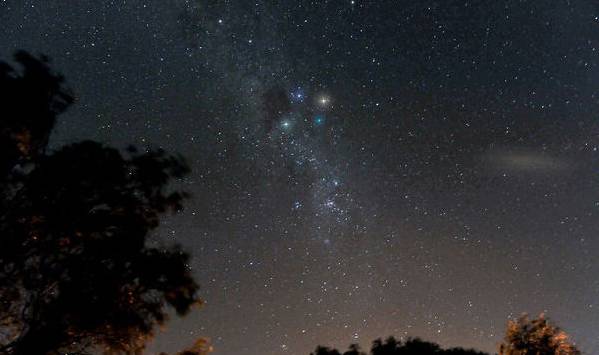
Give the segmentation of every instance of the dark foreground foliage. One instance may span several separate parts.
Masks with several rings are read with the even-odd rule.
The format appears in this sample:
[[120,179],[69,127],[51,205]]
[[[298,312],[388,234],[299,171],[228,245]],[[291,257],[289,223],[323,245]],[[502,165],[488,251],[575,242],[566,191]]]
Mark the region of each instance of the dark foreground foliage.
[[147,242],[148,234],[158,226],[160,217],[166,212],[180,209],[185,193],[167,190],[168,183],[185,175],[188,169],[182,160],[159,151],[139,153],[132,147],[125,155],[117,150],[92,141],[85,141],[50,150],[47,145],[57,117],[75,101],[60,76],[49,70],[47,58],[38,58],[21,51],[14,58],[21,67],[17,69],[0,61],[0,353],[18,355],[73,353],[88,351],[135,353],[141,349],[156,327],[164,323],[170,308],[181,316],[199,302],[197,295],[198,287],[187,266],[188,256],[177,247],[150,247]]
[[[411,338],[404,342],[397,340],[393,337],[390,337],[384,341],[378,339],[373,342],[370,352],[371,355],[487,355],[489,354],[470,349],[457,348],[443,349],[437,344],[430,342],[424,341],[418,338]],[[360,350],[359,345],[352,344],[347,351],[342,353],[337,350],[324,347],[318,347],[312,355],[366,355],[367,353]]]
[[[499,355],[581,355],[581,353],[565,332],[547,320],[542,313],[538,318],[530,319],[526,314],[515,320],[509,321],[504,341],[499,346]],[[489,354],[471,349],[457,348],[443,349],[435,343],[423,341],[418,338],[411,338],[404,342],[391,337],[384,341],[378,339],[373,342],[369,355],[487,355]],[[336,349],[320,346],[310,355],[368,355],[360,349],[357,344],[353,344],[343,353]]]
[[526,355],[530,354],[549,355],[580,355],[581,353],[571,341],[567,333],[549,322],[542,313],[539,317],[531,320],[525,315],[515,320],[508,323],[506,334],[504,341],[500,346],[499,351],[499,355]]

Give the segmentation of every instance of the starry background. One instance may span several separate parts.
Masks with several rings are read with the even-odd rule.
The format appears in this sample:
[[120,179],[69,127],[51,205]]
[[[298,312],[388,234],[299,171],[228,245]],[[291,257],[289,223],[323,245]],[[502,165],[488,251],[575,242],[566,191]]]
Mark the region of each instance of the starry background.
[[509,318],[527,311],[533,315],[544,311],[568,332],[586,353],[599,353],[599,263],[599,194],[598,153],[599,3],[590,0],[286,1],[54,1],[4,0],[0,2],[0,57],[7,61],[16,49],[47,54],[77,94],[77,103],[61,120],[52,141],[55,146],[87,138],[118,146],[160,147],[186,156],[194,172],[180,183],[194,195],[183,213],[164,219],[160,237],[183,244],[194,256],[191,266],[201,285],[206,306],[182,319],[173,319],[147,350],[149,354],[183,348],[199,336],[209,336],[218,354],[307,354],[318,344],[344,347],[352,341],[367,345],[375,337],[416,335],[449,346],[466,346],[494,352]]

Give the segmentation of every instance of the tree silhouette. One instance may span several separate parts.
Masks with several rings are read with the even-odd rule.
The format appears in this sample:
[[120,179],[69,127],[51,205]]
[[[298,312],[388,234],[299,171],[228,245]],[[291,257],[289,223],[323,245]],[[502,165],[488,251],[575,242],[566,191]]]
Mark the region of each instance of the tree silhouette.
[[366,355],[366,354],[360,351],[360,348],[358,344],[352,344],[349,346],[349,350],[343,353],[345,354],[342,355]]
[[322,346],[318,346],[315,351],[309,355],[341,355],[341,353],[337,350]]
[[[423,341],[418,338],[410,338],[404,342],[399,341],[392,337],[390,337],[384,341],[378,339],[373,342],[370,353],[372,355],[486,355],[488,354],[470,349],[457,348],[443,349],[435,343]],[[312,355],[341,355],[338,350],[319,346]],[[342,355],[366,355],[366,354],[360,351],[358,346],[354,344]]]
[[73,96],[65,86],[63,78],[50,71],[47,58],[37,58],[20,51],[14,58],[23,69],[18,70],[0,61],[0,243],[0,353],[15,355],[78,353],[91,350],[107,353],[135,353],[141,350],[157,325],[165,323],[169,308],[182,315],[199,302],[197,295],[198,288],[187,266],[188,256],[176,246],[150,247],[147,242],[148,234],[157,227],[162,213],[179,210],[186,193],[168,190],[168,182],[186,175],[188,169],[181,158],[167,155],[163,151],[137,152],[133,147],[125,154],[96,142],[86,141],[69,145],[49,152],[48,141],[57,117],[73,103]]
[[573,343],[571,343],[567,334],[559,328],[550,324],[542,313],[538,318],[530,320],[528,316],[524,315],[515,321],[509,321],[506,334],[504,341],[500,346],[500,355],[524,355],[528,354],[543,355],[580,355],[580,352]]
[[[531,320],[525,315],[514,321],[509,322],[504,342],[500,346],[498,355],[580,355],[581,353],[569,339],[568,335],[561,329],[549,323],[542,313],[538,318]],[[488,354],[471,349],[458,348],[443,349],[437,344],[421,340],[417,338],[410,338],[403,342],[390,337],[384,341],[378,339],[373,342],[370,353],[372,355],[486,355]],[[310,355],[341,355],[338,350],[320,346]],[[355,345],[351,345],[349,350],[343,355],[366,355]]]

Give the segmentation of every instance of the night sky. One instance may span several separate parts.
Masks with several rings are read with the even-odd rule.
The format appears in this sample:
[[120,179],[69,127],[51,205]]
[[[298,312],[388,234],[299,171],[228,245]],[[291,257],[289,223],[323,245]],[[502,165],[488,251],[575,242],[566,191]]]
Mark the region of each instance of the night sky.
[[166,218],[156,237],[180,243],[193,254],[192,265],[206,306],[182,319],[174,318],[148,349],[148,354],[181,349],[201,335],[210,338],[218,355],[307,354],[319,344],[342,347],[354,341],[366,346],[376,337],[415,335],[448,346],[466,346],[495,352],[508,319],[524,312],[536,315],[544,311],[571,335],[585,353],[599,353],[599,99],[599,3],[593,0],[281,1],[164,1],[58,1],[0,0],[0,59],[9,60],[17,48],[48,55],[76,93],[77,103],[61,118],[52,140],[54,147],[82,139],[93,139],[122,148],[132,143],[142,148],[162,148],[186,157],[194,172],[180,184],[194,195],[180,215]]

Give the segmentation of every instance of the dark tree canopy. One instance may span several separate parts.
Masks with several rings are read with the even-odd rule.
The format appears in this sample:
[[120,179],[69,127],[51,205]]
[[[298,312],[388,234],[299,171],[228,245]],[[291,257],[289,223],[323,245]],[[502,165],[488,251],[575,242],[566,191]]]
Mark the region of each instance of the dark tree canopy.
[[529,354],[542,355],[580,355],[581,353],[577,348],[570,340],[568,335],[558,327],[552,325],[542,313],[539,317],[531,320],[525,315],[514,321],[509,321],[504,341],[500,346],[499,351],[500,355],[525,355]]
[[55,124],[56,116],[65,111],[73,102],[73,96],[65,86],[63,77],[52,73],[47,66],[48,59],[44,57],[38,59],[25,52],[19,52],[15,55],[15,59],[23,68],[22,72],[17,71],[7,63],[0,61],[0,177],[1,181],[15,177],[14,167],[21,165],[26,161],[35,160],[45,151],[51,131]]
[[[370,353],[372,355],[488,355],[485,353],[470,349],[457,348],[443,349],[437,344],[430,342],[423,341],[418,338],[410,338],[404,342],[399,341],[392,337],[390,337],[384,341],[378,339],[373,342]],[[312,355],[366,355],[366,353],[361,351],[357,345],[352,344],[346,352],[342,353],[335,349],[319,346]]]
[[140,153],[132,148],[125,154],[115,149],[90,141],[72,144],[53,151],[48,150],[48,141],[57,117],[74,101],[62,78],[51,71],[46,58],[38,58],[20,51],[14,58],[23,69],[18,70],[5,63],[0,63],[0,185],[2,194],[0,200],[0,353],[17,355],[46,354],[95,350],[107,353],[134,353],[141,350],[157,325],[165,323],[169,307],[182,316],[198,301],[197,293],[198,287],[187,266],[188,256],[177,247],[150,247],[147,242],[148,234],[157,227],[162,214],[180,209],[185,193],[168,190],[168,182],[186,175],[188,169],[181,158],[170,156],[161,151]]

